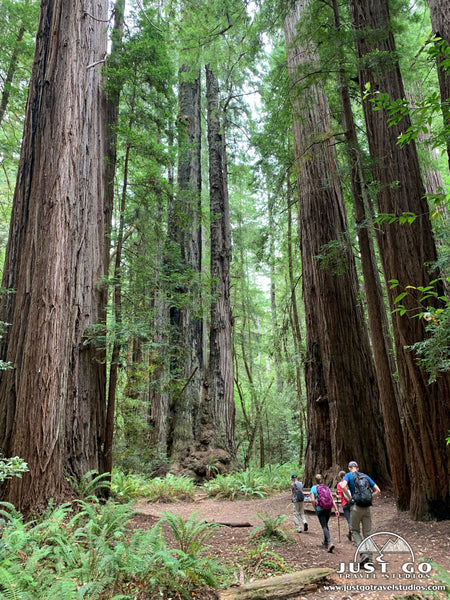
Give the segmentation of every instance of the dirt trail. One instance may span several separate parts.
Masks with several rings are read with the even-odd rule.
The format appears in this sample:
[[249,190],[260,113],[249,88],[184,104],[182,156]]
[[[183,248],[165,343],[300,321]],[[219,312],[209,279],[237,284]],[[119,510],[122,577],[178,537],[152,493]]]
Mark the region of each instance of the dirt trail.
[[[199,496],[192,502],[165,504],[140,502],[135,507],[139,512],[135,525],[144,528],[153,524],[166,510],[186,518],[196,510],[200,518],[209,521],[234,523],[248,521],[252,528],[221,527],[212,539],[211,554],[225,562],[237,564],[248,555],[249,550],[255,547],[255,541],[249,541],[250,530],[262,523],[258,513],[274,516],[287,514],[282,528],[296,541],[291,543],[275,544],[270,549],[285,560],[291,570],[326,566],[336,571],[328,584],[338,586],[371,586],[375,589],[361,589],[321,590],[298,599],[316,600],[389,599],[394,597],[394,591],[386,589],[381,590],[378,586],[410,586],[410,590],[395,590],[397,598],[412,593],[411,586],[428,586],[442,583],[421,573],[419,569],[429,569],[420,565],[420,558],[429,559],[450,572],[450,521],[438,522],[413,522],[406,513],[397,513],[393,497],[384,494],[376,498],[372,510],[372,532],[390,532],[394,536],[377,536],[373,538],[379,548],[389,539],[397,541],[399,536],[409,544],[410,552],[405,547],[403,553],[384,554],[385,565],[378,564],[374,573],[349,573],[349,563],[353,563],[356,547],[345,537],[348,530],[345,519],[341,516],[339,520],[333,516],[330,520],[330,532],[336,548],[331,555],[321,547],[322,533],[319,522],[310,505],[305,503],[309,529],[307,533],[297,534],[293,524],[289,492],[267,498],[232,501],[216,501]],[[342,562],[345,566],[341,577],[337,572]],[[432,568],[430,576],[437,572]]]

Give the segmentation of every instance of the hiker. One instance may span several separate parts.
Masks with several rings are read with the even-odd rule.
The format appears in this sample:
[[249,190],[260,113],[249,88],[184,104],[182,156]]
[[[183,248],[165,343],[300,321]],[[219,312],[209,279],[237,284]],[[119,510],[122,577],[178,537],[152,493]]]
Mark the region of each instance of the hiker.
[[342,484],[346,472],[342,470],[339,473],[340,482],[337,485],[337,494],[341,500],[341,504],[343,511],[343,513],[348,525],[348,532],[347,536],[350,541],[352,541],[351,527],[350,522],[351,496],[347,483],[344,485],[345,493]]
[[[357,461],[350,461],[348,465],[349,472],[347,472],[341,485],[344,491],[347,484],[352,496],[352,504],[350,514],[350,521],[352,537],[356,545],[359,546],[363,540],[370,535],[372,526],[371,511],[372,500],[376,495],[380,494],[380,489],[372,479],[364,473],[360,473]],[[369,552],[361,552],[360,565],[372,561],[372,554]]]
[[294,524],[295,524],[298,533],[302,533],[302,522],[303,524],[303,531],[308,532],[308,524],[305,516],[304,507],[304,501],[303,486],[301,481],[299,481],[297,474],[293,473],[291,476],[291,489],[292,493],[293,513]]
[[323,484],[323,479],[321,474],[316,474],[315,477],[316,485],[313,486],[310,491],[311,501],[315,507],[318,518],[324,534],[324,540],[321,545],[330,553],[332,553],[335,547],[332,542],[328,526],[328,522],[331,514],[332,507],[339,518],[339,513],[329,488]]

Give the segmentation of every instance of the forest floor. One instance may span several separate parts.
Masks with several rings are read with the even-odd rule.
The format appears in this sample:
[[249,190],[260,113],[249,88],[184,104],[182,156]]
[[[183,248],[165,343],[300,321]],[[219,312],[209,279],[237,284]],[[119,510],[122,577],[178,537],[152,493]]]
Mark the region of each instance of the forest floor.
[[[138,502],[134,508],[138,511],[133,522],[134,527],[145,529],[151,527],[165,511],[187,518],[194,511],[198,511],[198,518],[213,522],[250,523],[251,527],[220,527],[209,542],[211,546],[207,554],[228,565],[234,565],[236,582],[242,581],[244,571],[246,583],[253,579],[282,574],[264,566],[263,561],[249,561],[252,552],[261,541],[249,538],[251,530],[263,524],[257,513],[275,516],[286,514],[287,518],[283,521],[282,528],[291,538],[290,542],[271,542],[270,550],[283,559],[291,572],[313,567],[327,567],[334,570],[328,579],[313,592],[296,596],[291,600],[389,600],[410,595],[418,592],[419,586],[443,585],[441,581],[434,578],[437,573],[433,566],[429,578],[419,573],[420,559],[430,559],[450,573],[450,521],[436,522],[416,522],[411,520],[408,514],[397,512],[393,497],[383,493],[375,499],[372,509],[372,532],[389,532],[402,538],[408,543],[414,555],[405,553],[389,554],[389,564],[384,567],[377,565],[375,573],[365,576],[349,573],[348,563],[353,563],[356,547],[347,538],[348,529],[345,518],[332,516],[329,523],[331,536],[336,549],[330,554],[320,546],[323,536],[319,522],[311,506],[305,503],[308,532],[299,534],[294,527],[289,492],[262,499],[224,501],[208,499],[200,495],[193,501],[168,504]],[[199,600],[212,600],[218,598],[213,590],[204,590],[193,596]],[[408,575],[403,572],[402,565],[406,562],[413,562],[414,573]],[[380,586],[409,586],[409,590],[395,591],[380,588]],[[379,547],[386,541],[381,534],[374,539]],[[340,575],[337,571],[341,569],[341,563],[345,563],[344,573]],[[433,598],[448,598],[447,594],[439,594]],[[366,589],[347,589],[359,585]],[[253,573],[247,568],[253,562]],[[426,594],[432,600],[434,595]]]

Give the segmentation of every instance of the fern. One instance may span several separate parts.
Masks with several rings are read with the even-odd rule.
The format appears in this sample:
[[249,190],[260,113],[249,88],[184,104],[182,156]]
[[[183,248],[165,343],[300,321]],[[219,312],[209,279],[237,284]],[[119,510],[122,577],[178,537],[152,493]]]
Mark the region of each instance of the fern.
[[110,489],[111,485],[109,478],[111,477],[109,473],[98,474],[97,470],[92,470],[83,475],[80,480],[73,476],[69,476],[66,478],[77,498],[85,500],[96,498],[96,494],[103,489]]
[[177,544],[181,551],[193,556],[197,556],[202,552],[207,549],[204,545],[212,536],[216,528],[221,526],[214,523],[208,523],[204,520],[196,521],[198,515],[198,511],[194,511],[186,521],[181,517],[168,512],[163,512],[164,516],[160,521],[168,524],[171,529]]
[[263,525],[258,526],[251,531],[249,538],[262,537],[266,539],[274,538],[284,542],[292,540],[281,527],[282,523],[286,519],[286,515],[280,515],[273,517],[267,513],[263,513],[257,512],[257,516],[263,521]]

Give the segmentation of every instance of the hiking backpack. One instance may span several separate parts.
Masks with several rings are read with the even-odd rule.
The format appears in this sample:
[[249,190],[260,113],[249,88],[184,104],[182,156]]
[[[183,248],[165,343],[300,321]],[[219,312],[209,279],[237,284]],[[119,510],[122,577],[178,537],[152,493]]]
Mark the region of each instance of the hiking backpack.
[[294,482],[293,485],[294,490],[293,490],[296,497],[296,501],[301,502],[305,501],[304,500],[304,496],[302,488],[302,484],[299,482]]
[[322,484],[317,486],[316,487],[318,498],[316,501],[316,505],[323,509],[331,509],[333,506],[333,501],[330,490],[326,485]]
[[367,478],[365,475],[355,471],[353,474],[355,489],[353,496],[353,499],[356,505],[362,507],[367,507],[372,505],[372,492],[371,487]]

